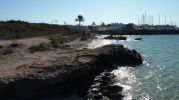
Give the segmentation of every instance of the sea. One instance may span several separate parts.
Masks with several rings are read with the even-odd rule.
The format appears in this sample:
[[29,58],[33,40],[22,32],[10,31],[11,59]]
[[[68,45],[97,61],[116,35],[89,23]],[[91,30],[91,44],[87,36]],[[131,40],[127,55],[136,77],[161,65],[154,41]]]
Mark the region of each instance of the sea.
[[[98,39],[94,41],[89,44],[89,47],[93,48],[100,47],[104,45],[113,44],[121,44],[128,48],[137,50],[142,56],[144,60],[143,64],[136,66],[120,66],[116,69],[111,72],[115,74],[116,76],[114,84],[120,85],[120,86],[124,87],[124,91],[121,93],[125,95],[124,100],[179,100],[179,35],[143,35],[141,36],[126,36],[128,39],[124,41],[118,40],[120,41],[114,40],[109,40],[101,39],[106,36],[99,36],[100,39]],[[142,40],[135,40],[135,38],[142,38]]]

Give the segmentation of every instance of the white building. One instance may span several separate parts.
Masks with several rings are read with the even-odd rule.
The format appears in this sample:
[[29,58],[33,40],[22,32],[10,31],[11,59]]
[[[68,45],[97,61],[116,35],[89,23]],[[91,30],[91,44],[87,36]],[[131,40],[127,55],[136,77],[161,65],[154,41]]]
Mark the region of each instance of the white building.
[[89,27],[87,26],[82,26],[76,25],[78,26],[68,26],[70,29],[76,32],[89,32]]
[[99,25],[101,26],[97,26],[97,30],[101,31],[114,30],[118,30],[122,29],[125,25],[121,23],[120,24],[118,23],[111,23],[113,24],[109,24],[104,26]]

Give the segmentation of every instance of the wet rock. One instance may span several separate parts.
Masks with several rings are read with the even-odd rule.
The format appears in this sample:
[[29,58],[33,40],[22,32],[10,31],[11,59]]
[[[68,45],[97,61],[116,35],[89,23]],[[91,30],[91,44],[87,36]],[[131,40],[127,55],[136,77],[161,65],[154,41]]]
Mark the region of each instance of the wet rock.
[[[115,54],[107,56],[110,58],[113,58],[113,60],[108,59],[108,61],[109,63],[126,65],[132,65],[141,64],[143,61],[142,56],[135,50],[130,50],[126,48],[121,49],[113,52],[117,52]],[[108,46],[104,46],[104,48],[107,47],[112,47],[112,48],[117,46],[115,45],[106,45]],[[107,60],[103,59],[105,63],[106,61],[107,63]]]
[[89,92],[96,93],[100,92],[99,88],[93,88],[90,90],[91,91]]
[[117,85],[110,85],[112,86],[108,86],[107,89],[109,93],[117,93],[122,91],[123,89],[123,88]]
[[122,94],[116,93],[112,93],[114,94],[110,94],[109,97],[111,100],[122,100],[123,96],[124,97]]
[[120,94],[123,88],[117,85],[111,85],[109,84],[112,79],[111,75],[112,76],[114,76],[110,73],[108,72],[104,72],[102,73],[98,76],[96,76],[96,78],[94,80],[100,80],[100,85],[98,85],[99,83],[99,81],[98,82],[94,81],[93,84],[88,92],[86,98],[86,100],[120,100],[124,97],[122,96],[124,95]]
[[127,37],[123,36],[115,36],[111,35],[104,38],[105,39],[110,39],[113,40],[111,39],[118,40],[127,40]]
[[134,54],[137,54],[137,51],[136,50],[132,50],[133,55]]
[[95,78],[94,82],[102,82],[104,81],[100,78]]
[[97,93],[99,94],[94,95],[92,100],[99,100],[103,98],[103,95],[101,93]]
[[107,97],[103,96],[102,100],[112,100]]

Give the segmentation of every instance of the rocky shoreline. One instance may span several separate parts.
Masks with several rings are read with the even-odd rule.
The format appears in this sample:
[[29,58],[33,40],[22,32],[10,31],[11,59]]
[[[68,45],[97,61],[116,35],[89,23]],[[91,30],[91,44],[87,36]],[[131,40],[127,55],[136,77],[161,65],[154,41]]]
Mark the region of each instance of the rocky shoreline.
[[127,37],[123,36],[118,36],[110,35],[106,37],[103,39],[116,40],[127,40]]
[[105,71],[104,72],[97,76],[95,78],[93,82],[93,83],[89,89],[85,98],[85,100],[122,100],[123,96],[124,97],[121,93],[123,89],[123,88],[117,85],[111,85],[113,84],[112,80],[115,76],[109,72]]
[[[89,89],[91,83],[96,84],[101,81],[100,77],[103,78],[101,85],[107,83],[111,80],[106,77],[112,76],[108,73],[103,73],[106,74],[95,78],[96,75],[98,75],[105,70],[109,70],[115,68],[115,65],[137,65],[143,62],[141,55],[135,50],[130,50],[122,46],[124,45],[110,45],[94,49],[71,50],[66,50],[66,52],[60,52],[62,53],[54,52],[56,56],[53,61],[48,61],[34,62],[30,64],[24,64],[13,69],[13,74],[9,75],[2,75],[0,78],[0,97],[9,97],[28,98],[32,98],[40,96],[49,95],[63,95],[67,96],[71,94],[75,89],[82,96],[86,95],[87,98],[91,98],[89,94],[95,92],[95,91],[88,92],[88,94],[86,94],[86,89]],[[114,86],[109,87],[104,88],[106,89],[111,89],[107,91],[112,94],[109,96],[105,94],[105,90],[101,91],[103,96],[110,99],[113,98],[112,93],[114,94],[118,91],[120,92],[122,88],[118,88]],[[122,98],[122,95],[115,95]],[[93,78],[95,83],[92,82]],[[84,88],[81,86],[84,85]],[[100,95],[96,96],[99,97]]]

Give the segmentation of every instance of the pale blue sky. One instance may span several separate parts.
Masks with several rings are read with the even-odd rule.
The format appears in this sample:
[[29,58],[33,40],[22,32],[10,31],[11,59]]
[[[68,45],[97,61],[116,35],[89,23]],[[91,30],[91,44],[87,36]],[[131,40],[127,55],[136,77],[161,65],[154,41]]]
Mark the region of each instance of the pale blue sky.
[[17,19],[33,22],[45,22],[50,23],[51,21],[58,20],[59,25],[60,24],[64,24],[65,20],[67,24],[78,24],[74,21],[78,14],[82,14],[85,18],[85,22],[83,24],[88,25],[86,24],[91,24],[93,21],[99,24],[102,22],[108,23],[117,22],[127,23],[131,22],[134,23],[138,23],[138,17],[140,17],[145,11],[149,14],[154,16],[154,23],[158,23],[159,16],[159,12],[161,16],[161,23],[164,23],[164,17],[166,13],[168,21],[166,22],[170,23],[169,22],[170,17],[179,24],[179,0],[0,0],[0,20],[7,20],[12,19],[19,20]]

